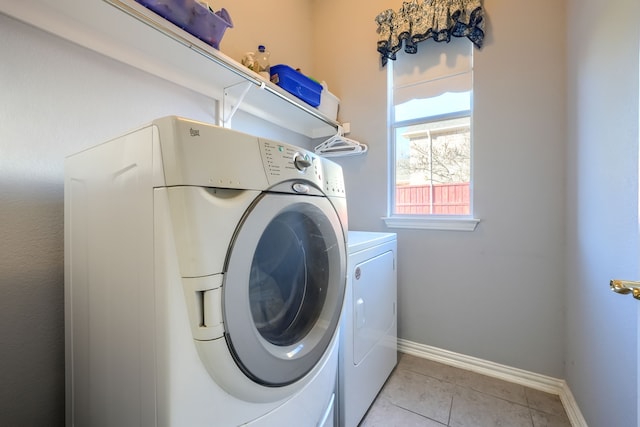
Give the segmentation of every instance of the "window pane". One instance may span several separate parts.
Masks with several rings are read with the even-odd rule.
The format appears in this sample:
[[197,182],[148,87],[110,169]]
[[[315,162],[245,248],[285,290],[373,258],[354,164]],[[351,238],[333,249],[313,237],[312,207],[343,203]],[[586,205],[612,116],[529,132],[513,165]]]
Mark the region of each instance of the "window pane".
[[396,197],[394,214],[470,215],[471,140],[470,135],[470,116],[457,118],[423,123],[395,128],[396,164],[395,185]]

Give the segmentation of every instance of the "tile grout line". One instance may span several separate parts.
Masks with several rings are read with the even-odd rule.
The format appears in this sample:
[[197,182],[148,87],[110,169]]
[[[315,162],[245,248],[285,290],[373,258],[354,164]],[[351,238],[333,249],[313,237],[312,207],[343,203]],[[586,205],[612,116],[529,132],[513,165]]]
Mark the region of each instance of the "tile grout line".
[[437,423],[442,425],[446,427],[448,427],[449,423],[448,421],[446,425],[437,420],[434,419],[417,412],[405,407],[398,405],[387,399],[391,405],[395,406],[395,407],[411,413],[420,417]]
[[449,416],[447,422],[447,426],[450,426],[453,409],[453,404],[455,396],[455,393],[453,393],[451,397],[451,402],[449,412]]
[[527,403],[527,407],[529,412],[529,415],[532,427],[535,427],[535,423],[533,418],[533,414],[530,401],[529,402],[529,397],[526,391],[526,386],[524,390],[525,399]]

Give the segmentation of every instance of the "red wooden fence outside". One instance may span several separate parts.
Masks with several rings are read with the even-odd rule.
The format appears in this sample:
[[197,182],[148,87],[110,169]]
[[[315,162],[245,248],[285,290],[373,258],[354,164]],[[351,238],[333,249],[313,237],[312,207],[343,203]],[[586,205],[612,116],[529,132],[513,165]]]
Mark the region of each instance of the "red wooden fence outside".
[[468,215],[470,212],[470,198],[469,183],[448,183],[444,184],[424,185],[406,185],[396,187],[396,214],[425,214],[448,215]]

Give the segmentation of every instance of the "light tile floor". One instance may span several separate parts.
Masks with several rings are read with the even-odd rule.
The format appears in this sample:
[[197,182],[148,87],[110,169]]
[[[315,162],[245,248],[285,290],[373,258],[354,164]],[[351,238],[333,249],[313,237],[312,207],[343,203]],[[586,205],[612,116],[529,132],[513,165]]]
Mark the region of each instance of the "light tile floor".
[[362,421],[360,427],[527,427],[572,427],[558,396],[461,369],[405,354],[399,353],[398,364]]

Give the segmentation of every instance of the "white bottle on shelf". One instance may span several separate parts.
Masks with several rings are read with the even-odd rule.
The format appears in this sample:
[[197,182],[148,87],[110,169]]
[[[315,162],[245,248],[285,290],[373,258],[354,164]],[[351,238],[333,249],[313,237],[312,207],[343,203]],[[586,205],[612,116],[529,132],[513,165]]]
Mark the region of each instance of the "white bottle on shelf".
[[270,52],[265,49],[267,48],[263,45],[259,45],[258,50],[255,54],[254,59],[258,66],[256,71],[263,77],[267,80],[270,80],[270,61],[269,63]]

